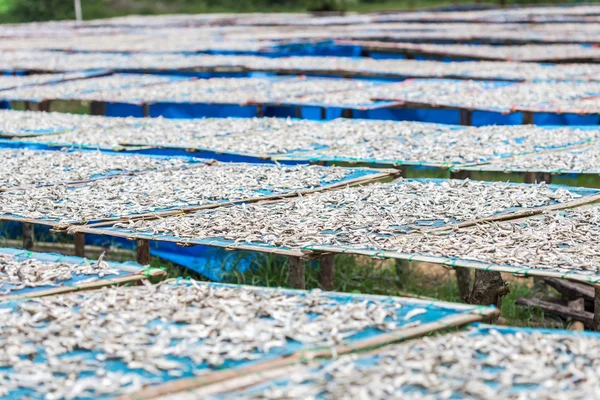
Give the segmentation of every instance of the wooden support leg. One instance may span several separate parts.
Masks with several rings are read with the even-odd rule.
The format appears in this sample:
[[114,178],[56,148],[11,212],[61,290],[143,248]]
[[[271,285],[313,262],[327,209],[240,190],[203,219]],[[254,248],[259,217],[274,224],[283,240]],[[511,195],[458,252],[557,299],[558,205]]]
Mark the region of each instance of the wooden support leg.
[[320,258],[319,281],[320,286],[322,290],[330,291],[334,290],[335,259],[335,257],[332,253],[331,255],[326,255]]
[[138,239],[137,241],[136,256],[136,260],[138,264],[143,265],[148,265],[150,262],[150,256],[149,241],[144,239]]
[[534,116],[532,112],[523,112],[523,116],[522,123],[524,125],[529,125],[534,123]]
[[43,101],[38,104],[38,110],[42,112],[49,112],[50,110],[50,106],[51,102],[48,100],[44,101]]
[[149,104],[145,103],[142,106],[142,110],[143,116],[147,118],[151,116],[150,115]]
[[23,236],[23,248],[27,250],[32,250],[34,246],[34,225],[31,223],[24,223],[22,224]]
[[593,330],[598,331],[600,331],[600,284],[595,284],[594,287],[595,291],[594,298],[594,311]]
[[450,179],[459,179],[463,180],[471,177],[471,171],[461,170],[452,170],[450,173]]
[[411,273],[410,262],[411,261],[399,259],[395,259],[395,269],[398,281],[400,286],[403,288]]
[[548,173],[545,173],[528,172],[524,173],[524,183],[529,183],[529,184],[545,182],[545,183],[550,184],[552,179],[552,175]]
[[[569,301],[568,306],[569,304],[569,308],[583,312],[585,312],[585,303],[584,298],[577,298],[579,299]],[[572,321],[572,322],[569,327],[569,330],[583,331],[584,329],[584,323],[580,321]]]
[[256,108],[256,113],[257,117],[264,117],[264,109],[262,105],[257,105]]
[[502,297],[509,293],[508,285],[503,280],[500,272],[491,271],[477,270],[475,273],[475,277],[472,291],[468,301],[470,304],[487,305],[495,305],[499,310],[501,307]]
[[295,108],[295,110],[296,118],[301,119],[302,117],[302,111],[301,106],[300,108],[299,106]]
[[106,115],[106,103],[101,101],[92,101],[90,104],[90,112],[89,110],[90,115],[99,115],[101,116]]
[[326,120],[327,116],[326,109],[325,107],[321,107],[320,112],[320,116],[321,120]]
[[289,286],[296,289],[305,289],[305,261],[298,257],[289,256],[288,259],[289,276],[288,281]]
[[74,234],[74,240],[75,256],[81,257],[85,257],[85,237],[84,233],[79,233],[79,232]]
[[344,118],[353,118],[353,113],[352,109],[344,109],[342,112],[341,117]]
[[471,271],[466,268],[457,267],[455,270],[456,277],[460,296],[463,301],[467,301],[471,293]]
[[470,110],[460,110],[460,125],[467,126],[471,126],[472,124],[472,111]]

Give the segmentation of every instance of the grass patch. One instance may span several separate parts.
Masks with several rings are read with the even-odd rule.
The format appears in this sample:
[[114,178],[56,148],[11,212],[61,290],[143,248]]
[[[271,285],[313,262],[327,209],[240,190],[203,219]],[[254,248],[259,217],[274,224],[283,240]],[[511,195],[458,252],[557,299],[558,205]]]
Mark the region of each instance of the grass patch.
[[[335,290],[341,292],[401,296],[424,297],[442,301],[461,302],[454,272],[437,265],[412,263],[397,270],[395,261],[385,260],[375,260],[370,258],[347,255],[337,255],[335,261]],[[514,303],[518,297],[534,298],[556,296],[556,292],[544,285],[533,284],[531,278],[518,278],[508,277],[510,293],[503,298],[501,316],[508,325],[526,327],[557,328],[565,328],[569,325],[562,320],[545,314],[541,309],[519,306]],[[260,254],[253,257],[250,268],[244,272],[234,270],[226,275],[226,280],[231,283],[270,287],[287,287],[288,273],[287,258]],[[318,263],[311,262],[306,265],[306,289],[318,288]]]

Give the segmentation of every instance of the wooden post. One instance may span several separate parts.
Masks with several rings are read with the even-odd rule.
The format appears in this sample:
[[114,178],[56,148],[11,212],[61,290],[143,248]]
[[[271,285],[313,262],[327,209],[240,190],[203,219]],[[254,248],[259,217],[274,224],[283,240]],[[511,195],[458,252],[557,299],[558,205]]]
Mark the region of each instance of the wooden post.
[[321,107],[320,110],[320,116],[321,120],[326,120],[327,116],[326,109],[325,107]]
[[290,287],[297,289],[305,289],[305,262],[300,257],[290,256],[288,259],[288,264],[289,272],[288,283]]
[[106,103],[102,101],[92,101],[90,104],[90,112],[89,110],[90,115],[99,115],[101,116],[106,115]]
[[319,274],[319,283],[322,290],[330,291],[334,290],[335,261],[335,256],[332,254],[321,257],[319,261],[320,265]]
[[74,234],[74,248],[75,256],[81,257],[85,257],[85,237],[84,233],[82,233],[78,232]]
[[461,170],[452,170],[450,173],[450,179],[459,179],[463,180],[471,177],[471,171]]
[[[585,310],[585,303],[584,298],[579,298],[575,300],[573,300],[568,302],[569,308],[580,311],[584,312]],[[572,321],[571,325],[569,326],[569,330],[583,331],[584,329],[584,323],[580,321]]]
[[341,117],[344,118],[353,118],[353,110],[351,109],[343,109],[342,112]]
[[149,241],[144,239],[137,239],[136,258],[137,263],[141,265],[148,265],[150,262],[150,256]]
[[534,123],[534,114],[531,112],[523,112],[522,124],[525,125],[535,124]]
[[534,172],[525,172],[524,175],[524,183],[529,183],[529,184],[545,182],[545,183],[550,184],[552,179],[552,175],[548,173]]
[[50,106],[51,102],[48,100],[47,100],[40,102],[38,105],[38,111],[43,112],[49,112],[50,110]]
[[500,310],[502,303],[502,297],[509,293],[508,285],[503,280],[500,272],[479,270],[476,269],[473,289],[469,298],[468,303],[482,305],[494,305]]
[[467,126],[471,126],[472,124],[472,112],[471,110],[461,109],[460,112],[460,125]]
[[264,110],[263,105],[257,105],[256,108],[256,113],[257,117],[264,117]]
[[460,296],[462,301],[468,301],[471,291],[471,273],[470,269],[458,267],[454,268],[458,287]]
[[395,270],[398,280],[400,287],[404,287],[406,282],[409,277],[411,272],[410,265],[410,261],[401,259],[395,259]]
[[24,223],[22,224],[23,242],[23,248],[27,250],[32,250],[34,246],[34,225],[31,223]]
[[595,284],[594,287],[595,292],[594,299],[594,311],[593,330],[596,331],[600,331],[600,284]]
[[298,107],[295,107],[295,112],[296,118],[301,119],[302,117],[302,110],[300,106],[296,106]]
[[145,103],[142,106],[142,112],[144,117],[146,118],[150,117],[150,115],[149,104]]

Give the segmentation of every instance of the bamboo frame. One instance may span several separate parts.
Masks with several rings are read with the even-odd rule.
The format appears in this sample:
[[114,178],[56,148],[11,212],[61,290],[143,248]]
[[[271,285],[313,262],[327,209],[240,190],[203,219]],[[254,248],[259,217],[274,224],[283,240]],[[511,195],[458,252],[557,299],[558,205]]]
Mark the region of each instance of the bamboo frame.
[[351,179],[337,182],[333,184],[309,189],[298,190],[286,193],[263,196],[253,197],[247,199],[233,200],[197,206],[182,207],[177,209],[159,212],[133,215],[125,217],[121,217],[98,219],[96,223],[87,225],[89,227],[99,227],[111,225],[118,222],[133,220],[149,220],[174,216],[223,207],[244,203],[253,203],[265,201],[273,201],[307,195],[307,194],[320,193],[336,190],[348,186],[354,186],[367,184],[379,181],[388,178],[399,176],[399,171],[391,169],[389,170],[377,170],[382,172]]
[[[334,348],[320,348],[322,349],[303,350],[295,352],[290,355],[268,360],[237,369],[231,369],[209,373],[199,377],[189,378],[168,382],[157,386],[145,388],[135,393],[119,397],[120,400],[146,400],[212,385],[221,385],[233,379],[237,379],[255,374],[263,374],[277,369],[284,368],[317,358],[330,358]],[[500,312],[494,308],[479,308],[469,313],[457,314],[443,318],[439,320],[414,327],[403,328],[371,338],[359,341],[355,344],[336,347],[335,354],[341,355],[361,351],[365,351],[377,348],[393,343],[408,340],[441,330],[465,325],[494,317]]]
[[0,296],[0,301],[7,301],[20,300],[43,297],[58,295],[81,291],[97,289],[108,286],[119,285],[133,283],[149,278],[164,277],[166,276],[165,271],[158,269],[148,269],[136,273],[118,277],[106,279],[102,279],[92,282],[83,283],[79,285],[72,285],[59,287],[43,290],[30,292],[26,294],[19,294],[4,296]]
[[[412,261],[416,261],[490,271],[505,272],[509,273],[577,280],[586,283],[600,282],[600,276],[596,279],[571,273],[557,273],[529,268],[505,266],[475,261],[448,258],[437,256],[428,256],[384,250],[371,250],[319,245],[310,245],[300,249],[287,249],[247,244],[226,243],[207,239],[183,239],[171,236],[150,235],[136,232],[118,231],[103,228],[104,224],[97,224],[88,226],[74,225],[70,226],[68,230],[69,234],[86,233],[126,238],[132,240],[145,240],[163,242],[172,242],[182,246],[191,246],[198,245],[219,247],[231,250],[242,250],[309,259],[320,258],[324,253],[339,254],[354,254],[380,258],[388,258]],[[600,200],[600,194],[585,197],[561,204],[547,206],[453,224],[449,224],[439,227],[414,231],[413,234],[441,231],[468,227],[484,223],[521,219],[552,211],[556,211],[586,205]],[[270,203],[278,200],[268,200],[263,203]]]
[[[191,213],[194,212],[245,203],[255,203],[261,201],[277,200],[315,193],[325,192],[349,186],[353,186],[362,185],[379,181],[388,178],[399,176],[399,171],[394,169],[384,170],[377,169],[376,173],[334,183],[334,184],[308,189],[298,190],[286,193],[253,197],[246,199],[224,201],[200,206],[195,206],[183,207],[171,210],[131,215],[121,217],[103,218],[96,219],[94,223],[86,225],[89,227],[99,227],[111,225],[115,223],[133,220],[148,219],[154,219]],[[57,231],[62,231],[69,230],[73,227],[85,224],[85,221],[69,221],[37,219],[8,215],[0,215],[0,221],[13,221],[50,226]],[[73,188],[78,186],[82,186],[90,182],[86,182],[69,186]],[[207,165],[203,163],[197,164],[189,168],[195,168]],[[154,171],[146,171],[140,174],[150,173]]]
[[[126,171],[119,173],[118,172],[110,174],[82,180],[70,181],[66,181],[54,184],[46,184],[23,186],[4,188],[0,188],[0,193],[5,192],[19,191],[36,189],[44,187],[50,187],[62,185],[69,187],[76,187],[85,185],[96,181],[129,176],[137,176],[155,172],[163,172],[183,170],[209,166],[215,163],[215,160],[207,159],[202,159],[200,160],[195,160],[187,164],[177,167],[161,168],[140,170],[138,171]],[[154,157],[152,156],[144,155],[147,157]]]

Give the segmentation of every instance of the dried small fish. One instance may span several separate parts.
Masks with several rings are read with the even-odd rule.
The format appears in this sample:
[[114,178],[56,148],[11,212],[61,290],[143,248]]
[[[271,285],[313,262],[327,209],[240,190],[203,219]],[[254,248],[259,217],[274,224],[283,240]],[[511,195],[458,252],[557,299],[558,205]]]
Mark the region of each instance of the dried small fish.
[[529,218],[521,222],[506,222],[485,224],[469,228],[460,229],[455,231],[428,235],[413,235],[397,238],[393,246],[402,252],[432,255],[479,261],[511,266],[553,270],[561,272],[576,272],[580,274],[597,274],[600,270],[600,229],[600,207],[586,207],[566,211],[556,212]]
[[191,161],[182,157],[171,157],[167,158],[132,155],[126,156],[94,152],[39,151],[24,149],[0,149],[0,156],[2,160],[0,167],[0,191],[18,187],[65,184],[73,182],[90,180],[105,175],[111,175],[152,170],[182,167]]
[[[66,222],[78,222],[99,220],[104,218],[125,217],[138,214],[208,205],[228,201],[238,201],[262,196],[283,194],[312,189],[342,180],[355,170],[336,167],[329,167],[302,165],[294,166],[277,166],[261,164],[238,164],[215,163],[199,165],[191,168],[153,171],[133,176],[117,176],[113,178],[103,179],[76,186],[61,185],[35,188],[28,190],[16,190],[0,193],[0,214],[17,215],[28,218],[45,218]],[[99,153],[98,158],[110,157]]]
[[85,260],[78,264],[56,261],[58,262],[41,261],[34,258],[22,260],[12,255],[0,254],[0,293],[5,294],[9,294],[15,290],[44,286],[56,286],[65,281],[71,280],[75,275],[86,275],[91,276],[86,281],[93,281],[108,275],[119,275],[119,270],[114,268],[108,263],[102,260],[102,256],[97,262]]
[[[489,333],[481,334],[464,333],[424,339],[420,341],[388,348],[372,356],[346,356],[313,369],[306,368],[290,378],[233,393],[222,395],[216,398],[273,399],[298,399],[302,398],[345,399],[365,398],[372,399],[405,398],[414,399],[466,398],[477,399],[503,398],[512,399],[554,399],[558,398],[583,399],[600,395],[599,337],[568,334],[561,332],[520,331],[509,333],[490,329]],[[187,400],[202,398],[188,392],[181,397]]]
[[544,185],[517,185],[460,180],[435,181],[401,180],[393,183],[375,184],[315,194],[280,202],[245,204],[154,220],[148,220],[115,224],[115,227],[142,233],[172,235],[184,241],[188,238],[203,239],[216,237],[241,243],[261,243],[277,246],[294,248],[321,244],[347,246],[358,248],[384,249],[399,248],[398,242],[407,232],[417,228],[440,226],[444,224],[481,218],[512,210],[532,208],[569,201],[579,196],[564,189],[553,190]]
[[288,158],[304,158],[328,160],[334,159],[375,160],[379,162],[406,163],[470,164],[503,158],[510,155],[531,153],[548,149],[554,149],[587,142],[596,139],[599,131],[568,128],[549,129],[532,125],[510,126],[488,126],[458,130],[442,130],[436,133],[423,132],[422,134],[404,135],[393,138],[381,136],[362,143],[358,141],[353,143],[305,152],[289,153]]
[[[101,395],[117,395],[139,390],[142,385],[163,381],[168,376],[192,375],[196,371],[219,368],[223,363],[257,360],[273,349],[281,350],[293,340],[307,346],[337,345],[350,336],[369,328],[385,331],[395,326],[397,311],[403,303],[398,299],[354,301],[350,299],[339,301],[318,291],[299,293],[276,290],[226,286],[187,281],[130,287],[116,287],[22,301],[8,307],[9,312],[0,312],[0,379],[3,396],[8,396],[20,389],[29,389],[34,397],[63,398],[97,397]],[[126,365],[117,372],[108,372],[116,362]]]

